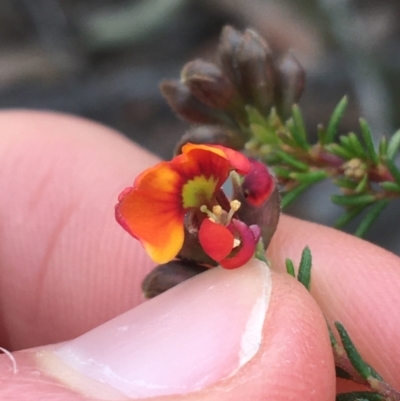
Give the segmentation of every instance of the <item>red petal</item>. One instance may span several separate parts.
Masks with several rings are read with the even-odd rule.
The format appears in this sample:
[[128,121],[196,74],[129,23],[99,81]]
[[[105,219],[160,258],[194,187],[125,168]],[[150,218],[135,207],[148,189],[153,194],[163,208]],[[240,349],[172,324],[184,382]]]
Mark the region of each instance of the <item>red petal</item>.
[[260,206],[271,194],[275,186],[275,182],[273,177],[266,166],[262,163],[255,160],[251,160],[251,170],[245,177],[243,182],[242,187],[243,192],[246,196],[247,201],[252,205],[256,206]]
[[242,266],[250,260],[253,256],[255,252],[256,245],[256,241],[252,230],[244,223],[233,218],[232,222],[228,228],[234,232],[238,233],[241,243],[237,252],[234,256],[225,259],[220,261],[221,266],[227,269],[232,269],[237,268]]
[[240,174],[244,175],[248,173],[251,169],[251,165],[250,161],[245,155],[230,148],[227,148],[223,146],[219,145],[212,145],[219,149],[223,150],[233,170],[237,171]]
[[224,158],[228,161],[231,170],[236,170],[240,174],[246,174],[250,171],[251,167],[250,160],[246,156],[241,153],[229,148],[219,145],[197,145],[189,143],[182,147],[183,154],[188,154],[194,150],[203,150],[209,153],[214,153]]
[[199,230],[199,240],[202,247],[205,253],[207,254],[213,259],[218,262],[228,256],[232,250],[233,246],[234,238],[233,234],[223,225],[212,222],[210,219],[206,218],[202,223]]

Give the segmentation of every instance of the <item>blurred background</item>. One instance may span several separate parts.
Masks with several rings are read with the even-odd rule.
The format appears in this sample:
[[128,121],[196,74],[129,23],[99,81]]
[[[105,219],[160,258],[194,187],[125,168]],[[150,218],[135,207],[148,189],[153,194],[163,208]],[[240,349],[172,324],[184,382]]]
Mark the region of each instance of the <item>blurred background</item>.
[[[80,115],[113,127],[163,158],[171,158],[175,143],[188,127],[173,115],[161,96],[157,85],[162,78],[177,78],[183,63],[197,57],[212,60],[222,25],[231,24],[240,29],[251,27],[258,31],[279,55],[291,49],[307,71],[306,90],[300,102],[309,132],[315,135],[317,123],[326,123],[337,102],[346,94],[350,96],[350,106],[340,128],[341,132],[358,131],[358,117],[368,119],[377,141],[382,135],[391,136],[400,125],[400,1],[394,0],[265,0],[0,0],[0,108],[28,108],[52,110]],[[304,195],[287,213],[331,226],[342,210],[328,201],[328,194],[336,189],[328,183],[322,183]],[[394,201],[383,214],[367,235],[368,239],[400,254],[400,202]]]

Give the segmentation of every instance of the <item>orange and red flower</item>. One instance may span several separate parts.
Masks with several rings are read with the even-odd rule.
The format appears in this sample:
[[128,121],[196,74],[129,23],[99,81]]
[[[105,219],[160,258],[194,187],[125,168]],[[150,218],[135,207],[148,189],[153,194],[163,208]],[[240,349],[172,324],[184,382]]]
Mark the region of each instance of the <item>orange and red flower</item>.
[[140,241],[152,259],[158,263],[165,263],[176,257],[181,250],[185,240],[185,235],[195,235],[197,243],[201,245],[202,250],[209,258],[227,268],[239,267],[248,261],[253,255],[260,236],[260,228],[254,225],[249,226],[236,218],[236,212],[240,206],[240,201],[229,201],[220,189],[232,170],[241,175],[246,175],[255,168],[253,163],[239,152],[217,145],[200,145],[186,144],[182,149],[182,154],[167,162],[162,162],[146,170],[136,178],[134,185],[121,193],[116,209],[116,220],[132,235]]

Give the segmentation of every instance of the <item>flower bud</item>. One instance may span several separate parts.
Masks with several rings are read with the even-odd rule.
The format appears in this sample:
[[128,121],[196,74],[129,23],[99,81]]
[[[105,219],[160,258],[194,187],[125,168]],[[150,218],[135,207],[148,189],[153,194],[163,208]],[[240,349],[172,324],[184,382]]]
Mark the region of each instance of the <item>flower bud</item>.
[[305,83],[305,71],[299,62],[292,53],[288,52],[280,62],[278,66],[279,80],[279,84],[277,92],[277,110],[281,117],[286,120],[291,114],[292,105],[298,101],[304,89]]
[[237,150],[242,150],[248,138],[243,135],[243,133],[220,126],[201,125],[192,128],[185,133],[178,143],[175,150],[175,155],[180,154],[183,146],[189,142],[195,144],[216,144],[225,146]]
[[179,284],[184,281],[209,269],[193,262],[173,260],[173,261],[158,266],[151,271],[145,278],[142,283],[142,288],[145,298],[152,298]]
[[238,46],[242,39],[242,33],[230,26],[225,26],[222,31],[218,48],[217,53],[222,70],[227,76],[232,83],[236,86],[240,86],[241,80],[240,73],[238,69],[236,54]]
[[186,63],[181,72],[181,82],[185,84],[189,88],[191,93],[201,102],[211,107],[218,109],[226,110],[233,102],[237,102],[238,97],[234,87],[230,80],[225,76],[217,65],[199,59]]
[[209,124],[223,124],[227,122],[226,119],[222,113],[202,103],[197,99],[194,96],[184,84],[178,81],[170,80],[161,82],[160,88],[163,95],[174,112],[180,117],[192,123]]
[[241,78],[241,92],[246,100],[257,108],[264,114],[268,114],[273,102],[275,73],[271,50],[265,41],[255,32],[251,30],[246,30],[237,48],[237,63]]
[[265,249],[266,249],[276,229],[278,223],[280,212],[280,199],[278,187],[275,177],[271,174],[266,166],[260,162],[252,160],[252,169],[245,177],[242,183],[234,182],[233,194],[234,198],[241,202],[241,206],[237,213],[239,219],[249,225],[258,225],[261,229],[261,236]]

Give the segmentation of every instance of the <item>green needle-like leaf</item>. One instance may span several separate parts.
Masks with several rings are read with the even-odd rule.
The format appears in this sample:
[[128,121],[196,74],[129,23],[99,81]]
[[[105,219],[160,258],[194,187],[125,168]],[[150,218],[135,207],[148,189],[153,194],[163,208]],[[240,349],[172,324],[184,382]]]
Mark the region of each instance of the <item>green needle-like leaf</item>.
[[391,159],[386,159],[385,162],[387,167],[393,178],[398,185],[400,185],[400,171]]
[[285,163],[294,168],[301,171],[307,171],[309,170],[309,166],[307,164],[300,161],[296,159],[292,156],[284,152],[285,151],[278,150],[277,153],[278,155]]
[[400,186],[396,183],[390,181],[387,181],[379,183],[380,186],[387,191],[394,192],[400,192]]
[[324,171],[309,171],[311,172],[303,173],[292,173],[290,174],[290,178],[291,178],[302,183],[308,183],[310,184],[315,183],[324,179],[328,177],[328,173]]
[[307,142],[307,137],[303,119],[301,112],[298,106],[297,105],[293,105],[292,111],[293,121],[294,123],[290,130],[292,134],[293,138],[296,142],[298,146],[305,150],[308,150],[310,146]]
[[305,286],[307,290],[310,290],[310,288],[312,260],[311,252],[308,246],[306,246],[303,251],[302,254],[298,272],[298,281],[299,281]]
[[280,141],[284,144],[292,148],[297,148],[298,146],[292,135],[291,130],[295,128],[293,128],[294,124],[292,120],[288,120],[286,124],[286,130],[277,132],[277,136]]
[[346,206],[356,206],[367,205],[375,201],[376,199],[375,195],[369,194],[362,194],[358,195],[332,195],[331,198],[334,203],[339,205]]
[[321,124],[320,123],[317,127],[317,133],[319,142],[322,144],[326,143],[326,131],[323,125]]
[[349,335],[342,324],[338,322],[334,322],[335,326],[338,331],[340,337],[344,348],[349,359],[352,365],[361,376],[366,380],[370,377],[380,380],[382,380],[381,376],[368,364],[364,361],[356,348],[353,343]]
[[368,187],[369,181],[369,179],[368,174],[365,174],[354,190],[355,193],[361,193],[365,192]]
[[246,110],[250,124],[255,124],[263,126],[267,125],[267,123],[265,119],[259,111],[255,108],[250,106],[246,106]]
[[267,263],[267,260],[265,254],[265,248],[262,239],[260,239],[257,244],[256,248],[255,257],[259,260],[263,261],[263,262]]
[[387,158],[393,161],[399,149],[400,145],[400,130],[399,130],[391,137],[387,146]]
[[338,126],[342,118],[347,107],[348,101],[348,100],[347,96],[344,96],[338,104],[334,110],[330,119],[326,130],[326,134],[324,144],[328,144],[332,143],[335,137],[337,132]]
[[336,397],[336,401],[384,401],[386,400],[384,396],[383,396],[378,393],[369,392],[365,391],[357,391],[359,392],[342,393],[337,395]]
[[388,147],[388,142],[386,137],[384,136],[383,135],[379,143],[379,155],[382,159],[386,157],[387,157]]
[[357,156],[358,157],[362,159],[366,159],[367,157],[367,155],[361,143],[356,135],[357,134],[351,133],[348,134],[348,136],[350,145],[354,152]]
[[358,184],[357,183],[357,182],[350,178],[344,177],[339,178],[334,180],[335,185],[336,185],[341,188],[350,189],[354,191]]
[[288,206],[295,200],[304,192],[305,192],[310,185],[311,184],[300,184],[300,185],[296,187],[287,193],[282,197],[281,202],[282,209],[284,209]]
[[365,206],[364,205],[360,206],[353,207],[345,212],[335,223],[335,227],[337,228],[341,228],[348,224],[351,221],[356,217],[364,210]]
[[296,277],[295,272],[294,266],[292,260],[290,259],[286,259],[285,262],[286,266],[286,270],[288,274],[295,278]]
[[254,138],[255,138],[259,141],[264,144],[276,144],[278,143],[278,139],[275,132],[269,129],[268,128],[267,126],[258,124],[251,124],[250,127],[252,133]]
[[369,158],[376,166],[379,162],[379,159],[375,149],[371,132],[370,128],[368,124],[365,120],[361,118],[360,121],[361,132],[366,146],[366,150]]
[[292,173],[293,172],[289,170],[281,167],[279,166],[273,166],[273,169],[275,173],[278,177],[280,177],[284,178],[289,179]]
[[377,218],[382,211],[386,208],[390,201],[389,199],[382,199],[374,204],[368,211],[367,213],[358,227],[355,232],[354,235],[358,237],[363,237],[372,224]]
[[330,144],[325,146],[325,149],[329,152],[345,160],[349,160],[353,158],[354,154],[353,153],[342,146],[336,143],[332,143]]
[[354,149],[349,137],[349,135],[341,135],[339,138],[340,145],[348,152],[352,155],[352,158],[356,157],[360,157]]

